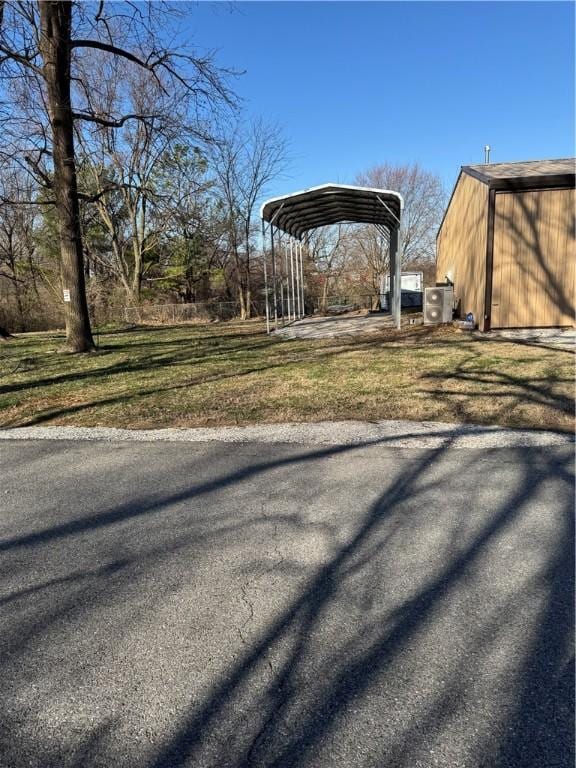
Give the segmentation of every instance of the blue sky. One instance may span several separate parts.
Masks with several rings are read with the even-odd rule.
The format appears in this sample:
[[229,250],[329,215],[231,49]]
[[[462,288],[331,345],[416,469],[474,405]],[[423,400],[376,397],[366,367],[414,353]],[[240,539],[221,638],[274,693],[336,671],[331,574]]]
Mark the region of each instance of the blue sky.
[[400,2],[272,2],[222,3],[202,2],[191,6],[185,33],[199,47],[217,49],[218,64],[246,71],[234,84],[249,113],[280,122],[290,143],[293,160],[289,173],[270,188],[270,197],[327,182],[351,183],[356,173],[381,162],[404,163],[415,162],[440,175],[450,189],[462,164],[483,162],[483,145],[492,145],[492,162],[570,156],[574,155],[574,4],[550,2]]

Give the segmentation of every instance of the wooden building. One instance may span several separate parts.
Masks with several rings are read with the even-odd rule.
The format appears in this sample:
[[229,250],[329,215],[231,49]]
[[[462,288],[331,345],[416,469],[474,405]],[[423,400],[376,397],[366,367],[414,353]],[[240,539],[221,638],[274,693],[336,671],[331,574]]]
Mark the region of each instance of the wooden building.
[[452,282],[460,316],[471,312],[479,329],[561,326],[574,325],[576,280],[575,197],[575,159],[486,164],[462,167],[437,236],[437,263],[436,278],[438,283]]

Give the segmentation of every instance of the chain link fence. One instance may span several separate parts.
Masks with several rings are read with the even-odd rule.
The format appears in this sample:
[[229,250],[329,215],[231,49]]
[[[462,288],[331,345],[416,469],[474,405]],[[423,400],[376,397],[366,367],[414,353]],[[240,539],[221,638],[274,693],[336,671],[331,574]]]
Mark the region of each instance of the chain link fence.
[[[240,305],[238,301],[226,302],[207,301],[207,302],[161,304],[136,306],[125,306],[124,311],[124,320],[131,324],[165,324],[196,323],[233,320],[240,317]],[[345,310],[375,310],[379,308],[380,295],[362,294],[343,294],[326,297],[325,301],[322,297],[306,297],[306,314],[316,314],[325,311],[330,312],[331,308],[345,308]],[[265,300],[251,303],[251,317],[265,316]],[[282,318],[287,310],[284,300],[279,296],[278,313]],[[270,297],[270,311],[272,311],[272,297]]]
[[[130,306],[124,307],[124,318],[127,323],[136,324],[167,324],[211,322],[217,320],[223,321],[235,319],[240,317],[240,302],[196,302],[194,303]],[[251,310],[252,316],[260,316],[265,310],[252,301]]]
[[330,311],[330,307],[349,307],[358,310],[362,309],[367,310],[375,310],[379,308],[380,304],[380,294],[341,294],[329,296],[324,299],[321,297],[312,297],[314,312]]

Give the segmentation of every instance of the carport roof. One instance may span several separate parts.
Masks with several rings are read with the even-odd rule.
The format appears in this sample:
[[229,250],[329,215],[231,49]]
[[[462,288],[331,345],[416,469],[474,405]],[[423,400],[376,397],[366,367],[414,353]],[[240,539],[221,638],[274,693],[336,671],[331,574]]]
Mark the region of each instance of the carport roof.
[[403,198],[399,193],[387,190],[336,184],[325,184],[284,196],[270,199],[261,206],[261,218],[281,230],[299,239],[308,231],[319,227],[342,222],[370,223],[384,226],[390,230],[398,228],[403,206]]

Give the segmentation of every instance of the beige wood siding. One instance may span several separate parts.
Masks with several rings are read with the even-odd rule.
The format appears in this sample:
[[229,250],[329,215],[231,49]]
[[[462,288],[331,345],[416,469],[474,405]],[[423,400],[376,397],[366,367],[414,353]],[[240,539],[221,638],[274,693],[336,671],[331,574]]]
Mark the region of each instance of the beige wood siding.
[[484,322],[486,243],[487,232],[488,186],[465,173],[461,173],[455,189],[437,239],[436,282],[443,282],[448,274],[454,285],[455,300],[459,301],[460,313],[463,318],[470,311],[482,330]]
[[491,327],[536,327],[574,325],[574,313],[576,245],[574,234],[574,222],[575,190],[563,189],[508,193],[497,193],[495,207]]

